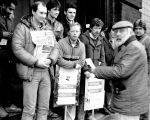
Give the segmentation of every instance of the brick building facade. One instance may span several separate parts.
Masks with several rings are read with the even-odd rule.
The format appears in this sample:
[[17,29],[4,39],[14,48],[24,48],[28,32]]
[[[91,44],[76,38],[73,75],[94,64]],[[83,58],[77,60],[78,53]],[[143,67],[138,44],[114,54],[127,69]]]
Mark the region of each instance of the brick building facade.
[[141,13],[141,18],[146,22],[147,26],[147,32],[150,36],[150,0],[142,0],[142,9],[140,9]]

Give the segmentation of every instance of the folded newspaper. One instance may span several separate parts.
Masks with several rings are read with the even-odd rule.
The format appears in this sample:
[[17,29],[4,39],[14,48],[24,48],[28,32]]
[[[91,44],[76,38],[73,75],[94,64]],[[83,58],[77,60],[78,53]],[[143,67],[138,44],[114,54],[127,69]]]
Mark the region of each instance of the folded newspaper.
[[85,60],[88,66],[89,65],[91,68],[91,69],[95,69],[96,68],[91,58],[86,58]]
[[48,30],[45,30],[41,31],[33,31],[29,32],[31,33],[32,40],[33,42],[36,46],[34,52],[34,56],[38,58],[39,59],[44,58],[42,59],[46,59],[49,55],[54,46],[55,38],[54,33],[52,31]]

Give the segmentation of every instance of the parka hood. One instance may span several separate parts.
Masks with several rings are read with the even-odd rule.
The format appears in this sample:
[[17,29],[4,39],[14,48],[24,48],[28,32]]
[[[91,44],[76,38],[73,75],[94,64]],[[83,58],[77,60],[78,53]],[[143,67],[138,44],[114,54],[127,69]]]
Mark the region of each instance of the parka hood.
[[25,25],[29,28],[33,27],[31,20],[32,19],[32,15],[26,15],[28,16],[24,16],[22,17],[20,22]]

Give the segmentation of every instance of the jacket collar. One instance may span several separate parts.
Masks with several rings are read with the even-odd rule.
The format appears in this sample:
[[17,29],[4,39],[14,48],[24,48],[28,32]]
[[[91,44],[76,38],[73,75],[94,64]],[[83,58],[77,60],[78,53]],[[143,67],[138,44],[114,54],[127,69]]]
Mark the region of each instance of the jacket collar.
[[52,29],[48,23],[48,22],[46,19],[45,21],[42,25],[41,23],[41,26],[37,26],[34,24],[32,18],[33,20],[33,16],[31,15],[26,15],[28,16],[24,16],[22,17],[20,22],[24,24],[24,25],[30,29],[37,30],[45,30],[50,29],[48,30]]
[[[76,42],[76,44],[74,48],[77,48],[79,46],[80,42],[79,38]],[[72,46],[71,41],[69,37],[67,37],[67,41],[69,45],[70,43],[70,46]]]
[[[90,36],[90,33],[88,29],[84,34],[89,40],[89,42],[94,48],[95,46],[95,45],[93,41],[95,40]],[[96,40],[97,40],[97,42],[96,47],[102,44],[102,40],[101,42],[102,38],[100,35]]]
[[130,37],[129,37],[126,42],[122,44],[122,45],[118,47],[118,51],[120,51],[122,48],[123,47],[129,46],[127,45],[129,44],[133,41],[137,40],[135,36],[134,35]]

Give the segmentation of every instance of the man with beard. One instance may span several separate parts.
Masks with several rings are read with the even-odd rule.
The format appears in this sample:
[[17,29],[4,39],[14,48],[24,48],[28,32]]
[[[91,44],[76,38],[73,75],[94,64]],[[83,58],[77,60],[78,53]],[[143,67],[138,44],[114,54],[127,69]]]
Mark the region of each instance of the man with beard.
[[[108,80],[106,79],[110,79],[112,80],[113,90],[113,96],[110,105],[110,109],[112,113],[104,118],[104,120],[138,120],[140,119],[140,115],[148,111],[148,77],[147,72],[148,74],[147,63],[147,57],[145,49],[142,44],[138,41],[134,35],[133,28],[133,24],[128,21],[119,21],[113,25],[112,29],[116,38],[115,41],[118,48],[118,52],[115,55],[114,62],[112,66],[99,66],[92,70],[93,74],[98,78]],[[88,77],[92,74],[86,74],[87,78]]]
[[[103,39],[104,39],[101,35],[101,30],[104,24],[99,18],[96,18],[92,19],[92,20],[90,24],[90,29],[85,32],[85,33],[80,36],[81,41],[84,43],[86,52],[86,58],[91,58],[95,66],[104,65],[105,65],[105,56],[103,43]],[[84,78],[83,72],[87,71],[88,70],[88,66],[85,65],[83,68],[81,74],[82,72],[81,79],[82,79],[80,85],[80,94],[79,105],[77,111],[77,116],[76,116],[78,120],[84,120],[85,115],[84,108],[84,102],[85,80],[85,76]],[[87,111],[87,115],[88,117],[90,116],[92,112],[91,111]]]
[[[144,46],[147,54],[148,68],[148,78],[149,76],[148,84],[149,90],[150,88],[150,38],[146,33],[146,24],[143,20],[139,19],[135,21],[134,24],[134,29],[135,35],[138,41],[141,42]],[[140,120],[149,120],[149,112],[145,112],[147,113],[141,115],[140,118]],[[150,89],[149,91],[149,98],[150,96]]]

